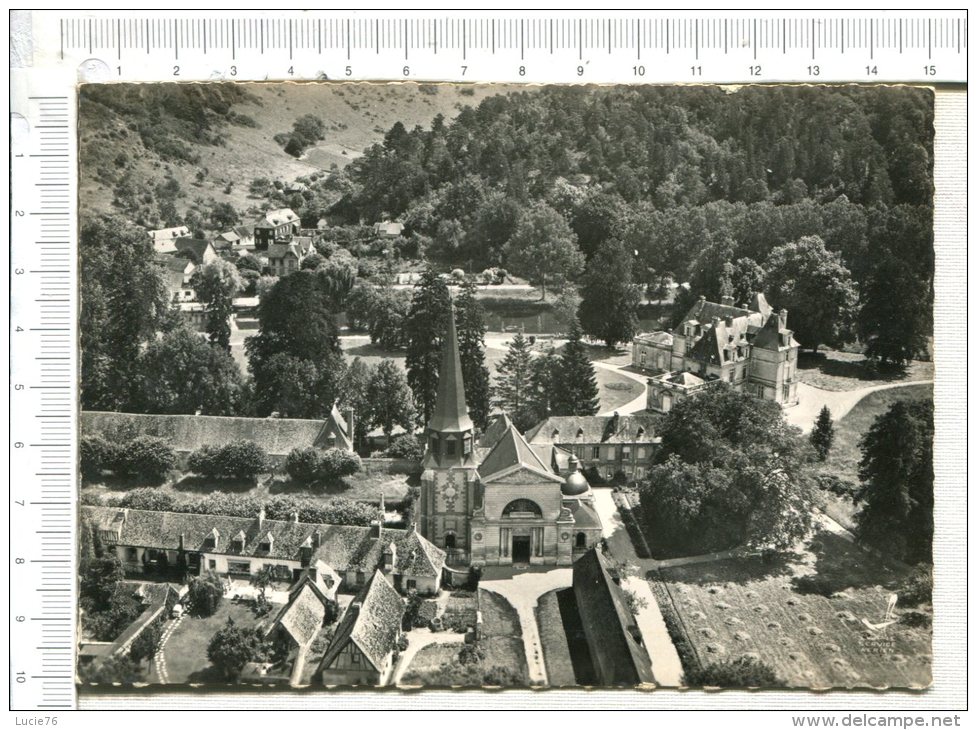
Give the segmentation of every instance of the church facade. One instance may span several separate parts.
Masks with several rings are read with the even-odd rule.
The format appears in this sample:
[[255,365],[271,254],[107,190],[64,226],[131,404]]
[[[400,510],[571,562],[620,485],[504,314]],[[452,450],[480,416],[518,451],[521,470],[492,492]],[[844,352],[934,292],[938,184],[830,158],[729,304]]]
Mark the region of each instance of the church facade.
[[[593,496],[575,458],[559,459],[552,445],[532,446],[502,413],[476,442],[475,426],[468,415],[454,320],[451,316],[444,344],[435,409],[427,427],[420,499],[416,515],[419,534],[447,552],[449,563],[457,565],[569,565],[601,540],[601,524],[593,503]],[[562,474],[558,464],[562,462],[567,465]]]

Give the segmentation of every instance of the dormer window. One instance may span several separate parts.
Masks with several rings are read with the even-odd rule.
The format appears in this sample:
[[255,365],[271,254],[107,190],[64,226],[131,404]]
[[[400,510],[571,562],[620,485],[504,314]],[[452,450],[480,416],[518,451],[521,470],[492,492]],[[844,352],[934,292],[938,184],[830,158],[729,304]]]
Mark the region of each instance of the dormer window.
[[583,432],[582,428],[578,428],[576,435],[576,438],[579,439],[583,437]]
[[219,544],[220,534],[216,528],[214,528],[209,535],[205,538],[203,546],[206,549],[217,549]]
[[463,452],[465,456],[470,455],[472,448],[471,437],[465,436],[463,440]]
[[259,544],[259,550],[268,553],[272,552],[274,540],[273,535],[269,532],[264,537]]
[[242,530],[233,538],[232,543],[232,550],[238,552],[243,552],[246,542],[246,536],[243,530]]

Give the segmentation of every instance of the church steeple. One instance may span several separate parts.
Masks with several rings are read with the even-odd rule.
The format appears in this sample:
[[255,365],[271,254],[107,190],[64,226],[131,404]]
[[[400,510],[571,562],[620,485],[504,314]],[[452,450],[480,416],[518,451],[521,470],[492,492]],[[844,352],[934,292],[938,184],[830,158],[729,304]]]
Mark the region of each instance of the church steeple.
[[433,414],[428,424],[428,431],[457,433],[474,430],[473,422],[468,414],[453,307],[448,318],[448,328],[442,350],[442,357],[436,401]]

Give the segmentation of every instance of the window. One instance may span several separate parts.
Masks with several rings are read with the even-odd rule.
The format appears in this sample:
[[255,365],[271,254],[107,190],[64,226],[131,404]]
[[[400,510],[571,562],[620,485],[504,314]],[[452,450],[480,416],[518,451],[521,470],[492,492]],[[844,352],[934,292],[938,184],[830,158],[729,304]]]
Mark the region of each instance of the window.
[[632,449],[630,445],[622,445],[622,458],[626,460],[630,459],[631,455]]
[[586,536],[584,532],[578,532],[575,539],[575,547],[580,548],[586,548]]
[[227,565],[229,573],[250,574],[251,570],[250,562],[246,561],[228,561]]
[[409,579],[406,581],[407,585],[407,590],[415,590],[417,586],[417,581],[414,579]]
[[453,533],[448,533],[445,537],[445,549],[452,550],[456,548],[456,535]]
[[591,460],[600,460],[600,450],[599,446],[593,446],[591,450]]
[[138,554],[138,550],[134,547],[127,547],[126,550],[126,557],[127,561],[133,562],[133,561],[137,560]]
[[471,452],[471,438],[466,436],[463,440],[463,452],[467,457]]
[[534,502],[527,499],[518,499],[509,503],[504,509],[502,513],[502,517],[511,517],[515,518],[522,517],[529,517],[542,518],[542,509]]
[[646,451],[645,447],[641,447],[637,447],[636,458],[638,459],[642,459],[646,458]]
[[445,452],[446,456],[451,457],[455,456],[456,452],[456,441],[450,438],[445,440]]
[[359,653],[355,650],[351,650],[351,664],[360,664],[360,658]]
[[217,564],[215,559],[209,559],[208,562],[208,569],[211,570],[216,570]]
[[609,460],[614,460],[616,456],[616,447],[612,446],[606,448],[606,458]]

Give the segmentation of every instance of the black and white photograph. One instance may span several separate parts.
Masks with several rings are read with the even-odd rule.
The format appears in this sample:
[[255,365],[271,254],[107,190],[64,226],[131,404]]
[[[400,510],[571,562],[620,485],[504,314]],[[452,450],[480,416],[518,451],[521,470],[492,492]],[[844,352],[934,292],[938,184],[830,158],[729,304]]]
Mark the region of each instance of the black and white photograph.
[[78,88],[79,485],[76,685],[81,698],[126,687],[149,699],[167,690],[329,693],[337,689],[544,688],[925,690],[932,682],[934,491],[934,91],[914,85],[700,86],[408,83],[87,83]]

